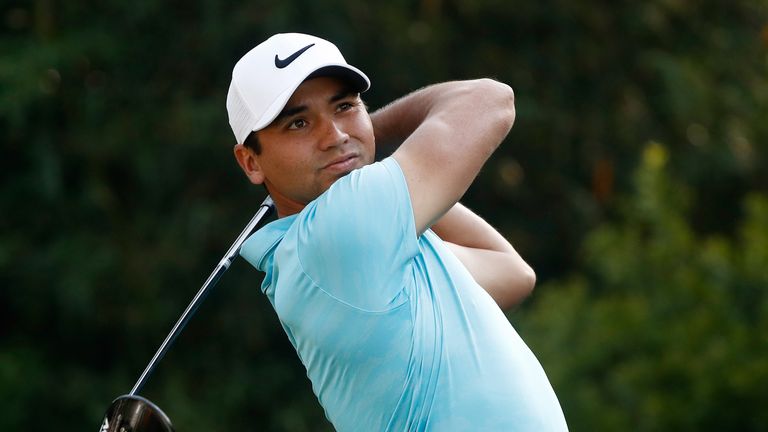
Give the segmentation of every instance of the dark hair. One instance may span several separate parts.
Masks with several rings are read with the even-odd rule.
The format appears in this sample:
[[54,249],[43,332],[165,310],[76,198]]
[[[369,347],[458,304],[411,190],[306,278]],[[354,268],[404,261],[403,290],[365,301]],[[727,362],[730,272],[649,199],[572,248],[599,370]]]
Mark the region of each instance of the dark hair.
[[261,148],[256,131],[252,131],[245,140],[243,144],[244,146],[249,148],[253,150],[257,154],[261,154]]

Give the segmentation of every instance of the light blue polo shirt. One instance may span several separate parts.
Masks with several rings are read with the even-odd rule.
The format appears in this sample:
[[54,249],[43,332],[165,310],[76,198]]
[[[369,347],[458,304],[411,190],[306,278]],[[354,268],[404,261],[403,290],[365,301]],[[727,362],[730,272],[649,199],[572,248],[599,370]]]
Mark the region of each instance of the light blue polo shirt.
[[257,231],[245,242],[240,255],[265,274],[262,288],[272,304],[285,331],[305,367],[326,416],[338,431],[567,431],[562,409],[540,364],[496,304],[433,232],[416,235],[411,203],[403,173],[395,160],[390,158],[354,171],[341,179],[298,214],[276,220]]

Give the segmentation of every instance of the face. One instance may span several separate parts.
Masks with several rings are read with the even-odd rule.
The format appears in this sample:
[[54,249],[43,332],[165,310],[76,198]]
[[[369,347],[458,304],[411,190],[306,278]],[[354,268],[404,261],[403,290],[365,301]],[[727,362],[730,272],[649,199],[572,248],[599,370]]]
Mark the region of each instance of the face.
[[267,127],[257,132],[262,151],[258,154],[249,148],[239,145],[235,149],[235,155],[246,174],[253,183],[266,185],[281,214],[286,215],[300,211],[304,206],[325,191],[337,180],[350,172],[373,162],[375,149],[373,128],[365,106],[357,93],[350,91],[343,81],[328,77],[319,77],[304,82],[296,90],[279,116]]

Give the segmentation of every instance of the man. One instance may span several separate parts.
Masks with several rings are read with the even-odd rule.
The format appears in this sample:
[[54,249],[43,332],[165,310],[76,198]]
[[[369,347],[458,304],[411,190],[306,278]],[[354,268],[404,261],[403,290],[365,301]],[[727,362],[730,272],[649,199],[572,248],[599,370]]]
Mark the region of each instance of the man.
[[[369,115],[359,95],[370,87],[366,74],[348,64],[331,42],[304,34],[277,34],[253,49],[236,64],[227,100],[230,123],[238,141],[233,153],[251,183],[265,185],[274,201],[279,218],[256,232],[244,245],[240,254],[265,274],[262,287],[276,311],[282,325],[307,370],[314,391],[335,429],[342,431],[554,431],[567,429],[559,403],[538,361],[510,325],[499,306],[506,307],[522,299],[533,288],[534,274],[511,245],[483,219],[457,203],[490,155],[510,130],[515,117],[513,92],[508,86],[488,79],[437,84],[412,93]],[[400,142],[390,157],[375,162],[375,143]]]

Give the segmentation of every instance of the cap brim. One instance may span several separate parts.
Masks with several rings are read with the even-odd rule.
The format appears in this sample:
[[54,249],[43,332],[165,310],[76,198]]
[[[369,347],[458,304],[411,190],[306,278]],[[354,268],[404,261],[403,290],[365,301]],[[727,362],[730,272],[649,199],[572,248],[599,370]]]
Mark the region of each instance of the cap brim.
[[263,116],[256,124],[253,131],[258,131],[268,126],[279,114],[283,109],[290,98],[299,86],[308,79],[320,77],[337,77],[344,80],[352,85],[352,90],[362,93],[366,91],[370,88],[370,82],[366,75],[358,69],[349,65],[327,65],[319,68],[309,74],[301,81],[294,86],[287,89],[274,100],[270,107],[266,109]]
[[367,77],[362,72],[351,66],[347,65],[343,66],[339,65],[332,65],[319,68],[308,76],[305,80],[313,78],[327,76],[339,78],[352,84],[354,90],[360,93],[367,91],[370,87],[370,83]]

